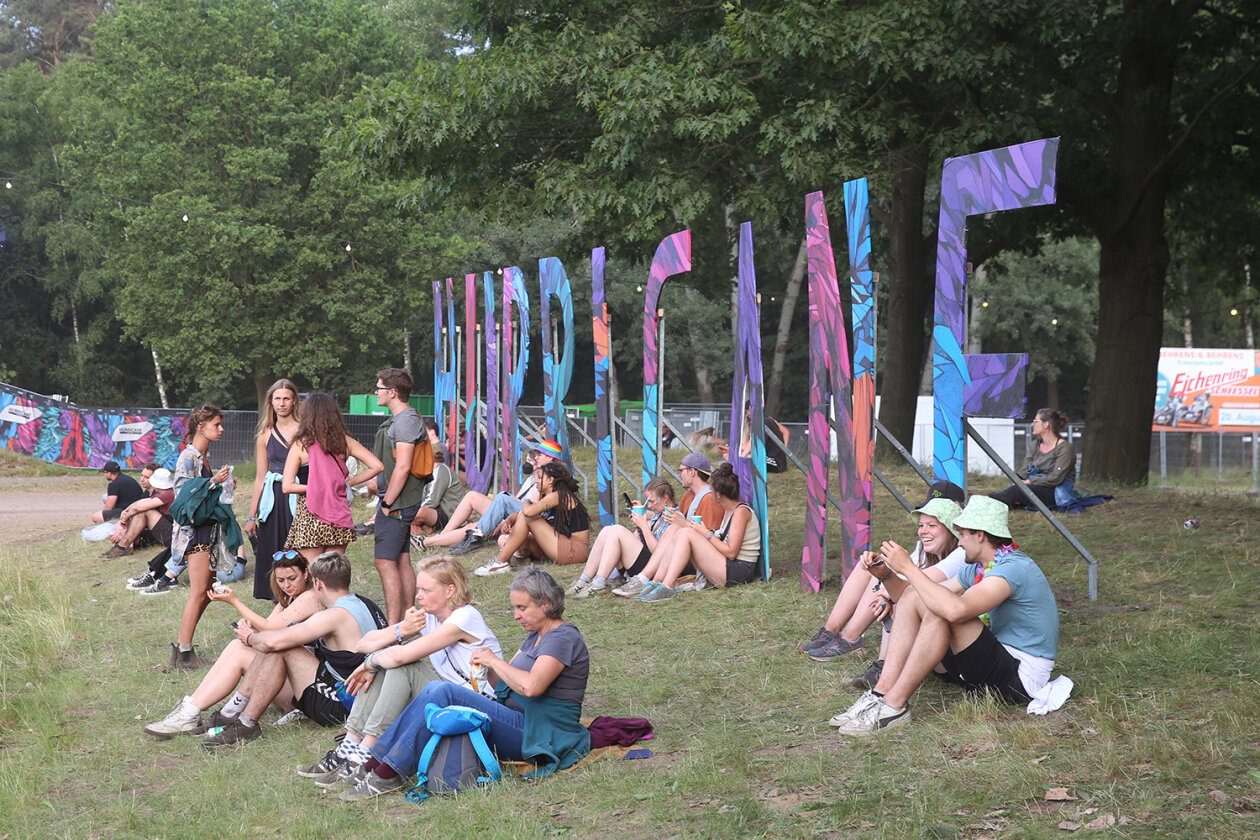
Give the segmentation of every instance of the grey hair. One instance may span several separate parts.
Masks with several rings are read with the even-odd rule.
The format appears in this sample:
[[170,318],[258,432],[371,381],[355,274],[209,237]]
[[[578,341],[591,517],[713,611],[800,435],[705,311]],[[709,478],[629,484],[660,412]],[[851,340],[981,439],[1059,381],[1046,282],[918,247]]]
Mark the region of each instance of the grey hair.
[[557,620],[563,616],[565,594],[563,589],[548,572],[535,565],[530,565],[516,575],[510,587],[510,591],[521,592],[527,595],[537,605],[547,604],[546,616]]

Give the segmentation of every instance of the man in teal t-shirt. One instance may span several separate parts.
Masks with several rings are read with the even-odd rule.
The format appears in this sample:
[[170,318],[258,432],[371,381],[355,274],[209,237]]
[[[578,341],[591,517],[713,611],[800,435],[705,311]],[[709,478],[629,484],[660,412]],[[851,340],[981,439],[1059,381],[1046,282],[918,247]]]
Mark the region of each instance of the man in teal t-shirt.
[[1007,505],[989,497],[975,496],[953,522],[969,563],[952,579],[936,584],[913,563],[905,549],[889,540],[878,551],[865,553],[862,561],[874,577],[881,579],[896,605],[884,668],[875,687],[830,721],[844,735],[869,735],[910,721],[909,698],[939,662],[953,679],[969,691],[987,691],[1009,703],[1027,704],[1048,682],[1058,654],[1059,621],[1056,601],[1045,576],[1033,560],[1017,548],[1009,530]]

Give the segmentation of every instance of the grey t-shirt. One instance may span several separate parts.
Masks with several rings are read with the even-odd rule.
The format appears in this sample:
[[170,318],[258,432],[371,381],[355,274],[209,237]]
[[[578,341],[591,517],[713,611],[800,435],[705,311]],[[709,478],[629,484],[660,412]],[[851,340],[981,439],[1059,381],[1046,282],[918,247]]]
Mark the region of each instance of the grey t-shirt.
[[537,631],[530,633],[522,644],[520,650],[509,664],[523,670],[531,670],[539,656],[548,655],[560,661],[565,667],[546,690],[544,696],[570,701],[582,704],[589,675],[589,654],[583,638],[575,626],[565,622],[549,631],[539,639]]

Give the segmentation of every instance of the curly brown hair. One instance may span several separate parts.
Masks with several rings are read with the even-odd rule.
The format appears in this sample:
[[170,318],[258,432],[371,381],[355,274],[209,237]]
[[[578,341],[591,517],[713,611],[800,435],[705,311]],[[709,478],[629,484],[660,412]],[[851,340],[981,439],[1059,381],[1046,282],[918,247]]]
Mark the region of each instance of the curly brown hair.
[[332,397],[324,393],[313,393],[304,401],[301,419],[295,438],[308,448],[316,442],[324,452],[330,455],[345,457],[347,453],[347,431],[340,410]]

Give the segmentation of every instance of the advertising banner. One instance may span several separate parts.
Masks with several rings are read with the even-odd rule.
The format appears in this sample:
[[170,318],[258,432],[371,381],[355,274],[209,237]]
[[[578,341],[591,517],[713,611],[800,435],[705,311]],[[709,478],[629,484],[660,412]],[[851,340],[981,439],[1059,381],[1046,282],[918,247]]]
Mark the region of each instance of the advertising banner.
[[1260,351],[1241,349],[1162,348],[1159,362],[1153,431],[1227,431],[1260,428]]

